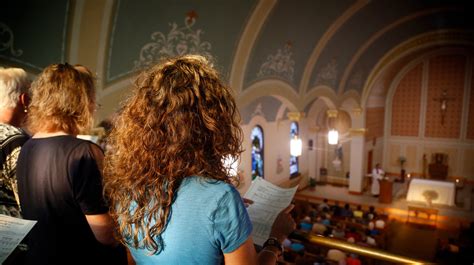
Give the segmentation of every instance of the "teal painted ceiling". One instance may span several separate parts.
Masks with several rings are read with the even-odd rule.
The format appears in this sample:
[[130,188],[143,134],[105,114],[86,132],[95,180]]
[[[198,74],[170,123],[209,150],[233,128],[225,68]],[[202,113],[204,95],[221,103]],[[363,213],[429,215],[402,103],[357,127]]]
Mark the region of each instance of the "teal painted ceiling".
[[[435,30],[448,29],[474,29],[474,23],[468,23],[474,13],[473,5],[467,2],[459,1],[422,1],[402,0],[398,1],[384,0],[379,0],[371,2],[349,19],[332,38],[326,46],[313,70],[310,86],[326,85],[338,91],[342,75],[346,68],[357,51],[375,34],[392,24],[409,16],[414,16],[405,22],[397,24],[393,29],[382,34],[369,48],[357,62],[357,66],[351,76],[348,86],[344,87],[341,92],[351,89],[361,92],[362,86],[368,74],[372,68],[390,48],[394,48],[399,44],[419,34]],[[422,11],[428,14],[428,10],[439,9],[434,15],[422,15]],[[330,72],[329,69],[333,69],[329,78],[324,78],[324,73]],[[454,12],[452,7],[457,7]]]
[[[248,124],[255,115],[263,116],[266,120],[271,122],[276,121],[277,117],[276,116],[280,107],[281,107],[282,103],[281,101],[273,97],[269,96],[265,96],[257,99],[251,102],[244,108],[240,110],[241,119],[243,124]],[[282,118],[286,119],[286,115]]]
[[253,82],[265,79],[280,79],[288,83],[297,90],[300,80],[308,59],[321,36],[325,33],[327,29],[354,1],[350,0],[327,1],[325,0],[303,0],[297,1],[284,0],[278,1],[266,21],[260,33],[252,51],[249,64],[247,68],[245,82],[247,88]]
[[202,53],[212,58],[218,68],[224,76],[228,75],[238,41],[247,20],[257,3],[251,0],[201,1],[184,0],[180,1],[168,0],[164,1],[144,0],[139,1],[127,0],[120,0],[116,2],[110,42],[107,69],[107,81],[109,82],[130,74],[157,61],[162,57],[178,55],[188,53]]
[[[357,84],[357,82],[349,82],[352,80],[359,79],[354,77],[360,74],[360,80],[362,81],[366,79],[370,69],[374,68],[379,59],[383,57],[392,48],[394,43],[400,43],[412,37],[426,32],[430,32],[438,30],[441,28],[452,29],[472,29],[472,25],[474,25],[474,16],[469,16],[466,12],[452,11],[453,12],[436,13],[416,18],[410,23],[405,23],[386,33],[383,38],[380,38],[368,47],[367,51],[358,59],[354,67],[350,76],[349,81],[343,89],[345,90],[354,89],[360,93],[363,86],[363,84]],[[413,24],[418,25],[414,28]]]
[[38,72],[48,65],[54,63],[66,61],[67,39],[67,24],[70,13],[70,1],[64,0],[32,1],[34,0],[7,0],[0,3],[0,63],[8,65],[13,65],[26,68],[33,72]]

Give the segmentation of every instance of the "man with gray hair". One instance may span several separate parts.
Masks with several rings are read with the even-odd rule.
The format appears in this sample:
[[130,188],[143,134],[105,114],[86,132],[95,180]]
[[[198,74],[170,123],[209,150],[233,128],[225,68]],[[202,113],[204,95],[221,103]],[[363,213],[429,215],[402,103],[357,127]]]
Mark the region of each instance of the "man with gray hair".
[[28,94],[30,82],[25,71],[19,68],[0,68],[0,162],[0,214],[4,214],[15,217],[21,217],[17,185],[16,172],[16,166],[21,147],[29,137],[21,128],[29,109],[27,109],[29,100]]

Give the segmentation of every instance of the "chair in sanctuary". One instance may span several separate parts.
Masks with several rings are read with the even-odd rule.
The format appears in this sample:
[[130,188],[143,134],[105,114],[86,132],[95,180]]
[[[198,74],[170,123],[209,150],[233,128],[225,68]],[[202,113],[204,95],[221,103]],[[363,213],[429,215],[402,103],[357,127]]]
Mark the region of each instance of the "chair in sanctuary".
[[432,155],[432,163],[429,164],[428,172],[431,179],[444,180],[446,180],[448,173],[448,167],[447,162],[448,158],[447,154],[437,153],[433,154]]

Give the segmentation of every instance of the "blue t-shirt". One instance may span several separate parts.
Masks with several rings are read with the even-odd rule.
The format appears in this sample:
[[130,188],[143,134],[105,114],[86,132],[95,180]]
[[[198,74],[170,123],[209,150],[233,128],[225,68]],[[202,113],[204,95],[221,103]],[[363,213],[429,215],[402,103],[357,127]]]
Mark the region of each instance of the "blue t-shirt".
[[182,181],[172,208],[171,216],[165,230],[161,234],[165,248],[160,253],[153,255],[146,249],[137,249],[129,246],[130,251],[137,264],[204,264],[209,265],[222,263],[223,253],[229,253],[234,251],[246,241],[252,232],[252,225],[240,195],[232,185],[219,181],[209,180],[199,177],[187,177]]

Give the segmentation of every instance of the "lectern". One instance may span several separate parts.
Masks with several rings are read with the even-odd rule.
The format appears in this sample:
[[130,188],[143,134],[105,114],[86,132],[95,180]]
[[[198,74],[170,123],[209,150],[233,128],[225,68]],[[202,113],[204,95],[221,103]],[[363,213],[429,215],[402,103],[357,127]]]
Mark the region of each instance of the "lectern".
[[379,200],[380,203],[387,203],[387,204],[392,202],[392,188],[393,184],[392,181],[391,181],[387,179],[380,179],[382,180],[378,180],[380,185],[380,189]]

